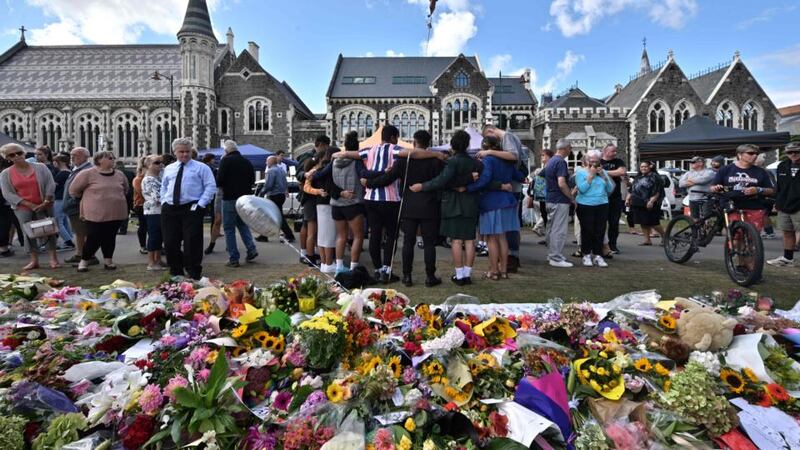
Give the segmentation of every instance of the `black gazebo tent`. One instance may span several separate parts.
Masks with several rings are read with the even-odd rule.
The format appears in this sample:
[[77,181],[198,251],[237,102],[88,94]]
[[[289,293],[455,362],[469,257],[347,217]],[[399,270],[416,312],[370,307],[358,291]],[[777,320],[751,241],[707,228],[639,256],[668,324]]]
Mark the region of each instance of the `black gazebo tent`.
[[16,143],[20,145],[24,148],[26,152],[32,152],[36,149],[28,144],[16,140],[4,133],[0,133],[0,146],[4,145],[8,143]]
[[703,116],[695,116],[688,119],[678,127],[669,132],[641,142],[638,146],[640,160],[669,160],[688,159],[695,155],[708,156],[722,155],[731,156],[735,153],[736,147],[742,144],[753,144],[765,151],[784,145],[790,141],[790,135],[786,132],[761,132],[731,128],[718,125],[711,118]]

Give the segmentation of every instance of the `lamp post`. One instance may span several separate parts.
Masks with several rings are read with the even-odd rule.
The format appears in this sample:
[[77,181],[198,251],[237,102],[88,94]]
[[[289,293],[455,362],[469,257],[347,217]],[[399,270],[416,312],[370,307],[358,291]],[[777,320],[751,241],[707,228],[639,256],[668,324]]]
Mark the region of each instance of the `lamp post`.
[[170,97],[169,120],[169,125],[168,129],[169,143],[167,144],[168,148],[172,145],[173,137],[172,133],[173,123],[174,97],[174,76],[170,75],[161,74],[156,70],[151,77],[152,80],[159,81],[165,79],[169,82],[170,88]]

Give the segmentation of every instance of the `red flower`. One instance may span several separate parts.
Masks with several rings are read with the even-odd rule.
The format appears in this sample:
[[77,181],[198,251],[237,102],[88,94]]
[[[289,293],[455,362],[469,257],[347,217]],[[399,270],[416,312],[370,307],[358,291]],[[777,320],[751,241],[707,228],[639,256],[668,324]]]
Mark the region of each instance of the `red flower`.
[[20,338],[13,336],[9,336],[5,338],[4,338],[2,342],[2,346],[9,347],[13,350],[17,348],[18,346],[22,344],[22,340]]
[[760,406],[764,407],[768,407],[772,406],[772,400],[769,395],[765,392],[765,393],[760,394],[760,400],[756,403]]
[[505,437],[508,432],[508,417],[493,410],[489,415],[490,426],[489,427],[493,436],[498,437]]
[[791,397],[785,389],[780,385],[776,383],[771,383],[764,386],[767,393],[772,399],[776,401],[781,402],[789,401]]
[[108,338],[100,342],[95,345],[95,350],[99,352],[102,351],[110,354],[111,353],[117,352],[123,348],[129,341],[124,337],[115,335]]
[[405,351],[411,356],[418,356],[422,354],[422,346],[415,342],[410,342],[406,341],[403,345]]
[[449,402],[443,406],[446,411],[456,411],[459,409],[458,405],[453,402]]
[[155,426],[155,420],[152,416],[141,414],[136,416],[133,422],[123,430],[121,430],[123,447],[127,450],[134,450],[140,448],[152,437]]

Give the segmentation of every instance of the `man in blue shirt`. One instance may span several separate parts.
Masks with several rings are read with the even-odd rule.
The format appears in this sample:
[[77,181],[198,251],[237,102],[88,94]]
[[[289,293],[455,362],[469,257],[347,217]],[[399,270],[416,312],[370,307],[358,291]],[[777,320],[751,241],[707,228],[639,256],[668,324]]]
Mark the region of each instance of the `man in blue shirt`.
[[161,216],[163,240],[171,276],[188,276],[194,279],[200,279],[202,271],[203,241],[203,219],[206,208],[213,199],[216,192],[216,182],[210,168],[205,164],[191,159],[194,149],[194,143],[188,138],[177,138],[171,143],[177,161],[164,168],[161,189],[162,212]]
[[287,174],[280,165],[280,157],[273,155],[268,157],[266,162],[267,168],[265,175],[265,181],[261,191],[264,196],[276,204],[281,213],[281,230],[286,241],[290,243],[294,242],[295,238],[291,228],[285,218],[283,211],[283,206],[286,200],[288,183],[287,182]]
[[548,217],[548,222],[546,230],[546,238],[548,245],[548,258],[550,266],[567,268],[573,266],[572,262],[567,261],[563,254],[563,249],[567,238],[570,206],[575,202],[567,182],[569,176],[568,167],[565,159],[572,151],[571,146],[565,139],[559,139],[556,146],[556,154],[548,162],[544,170],[546,183],[546,206]]

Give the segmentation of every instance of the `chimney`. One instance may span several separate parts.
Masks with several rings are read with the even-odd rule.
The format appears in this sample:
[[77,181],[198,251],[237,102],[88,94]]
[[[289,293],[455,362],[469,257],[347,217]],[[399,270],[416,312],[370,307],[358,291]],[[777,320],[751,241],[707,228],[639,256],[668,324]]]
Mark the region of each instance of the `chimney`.
[[620,93],[623,87],[621,84],[616,84],[615,87],[615,93],[618,94]]
[[531,69],[529,68],[525,68],[524,73],[523,71],[522,79],[524,86],[525,90],[530,90],[531,73]]
[[227,42],[228,51],[235,54],[234,41],[234,35],[232,30],[233,29],[229,27],[227,33],[226,32]]
[[254,42],[249,40],[248,45],[248,51],[251,55],[256,61],[257,63],[259,60],[259,46]]
[[553,97],[552,93],[544,93],[541,95],[541,99],[540,106],[542,106],[547,105],[553,101]]

